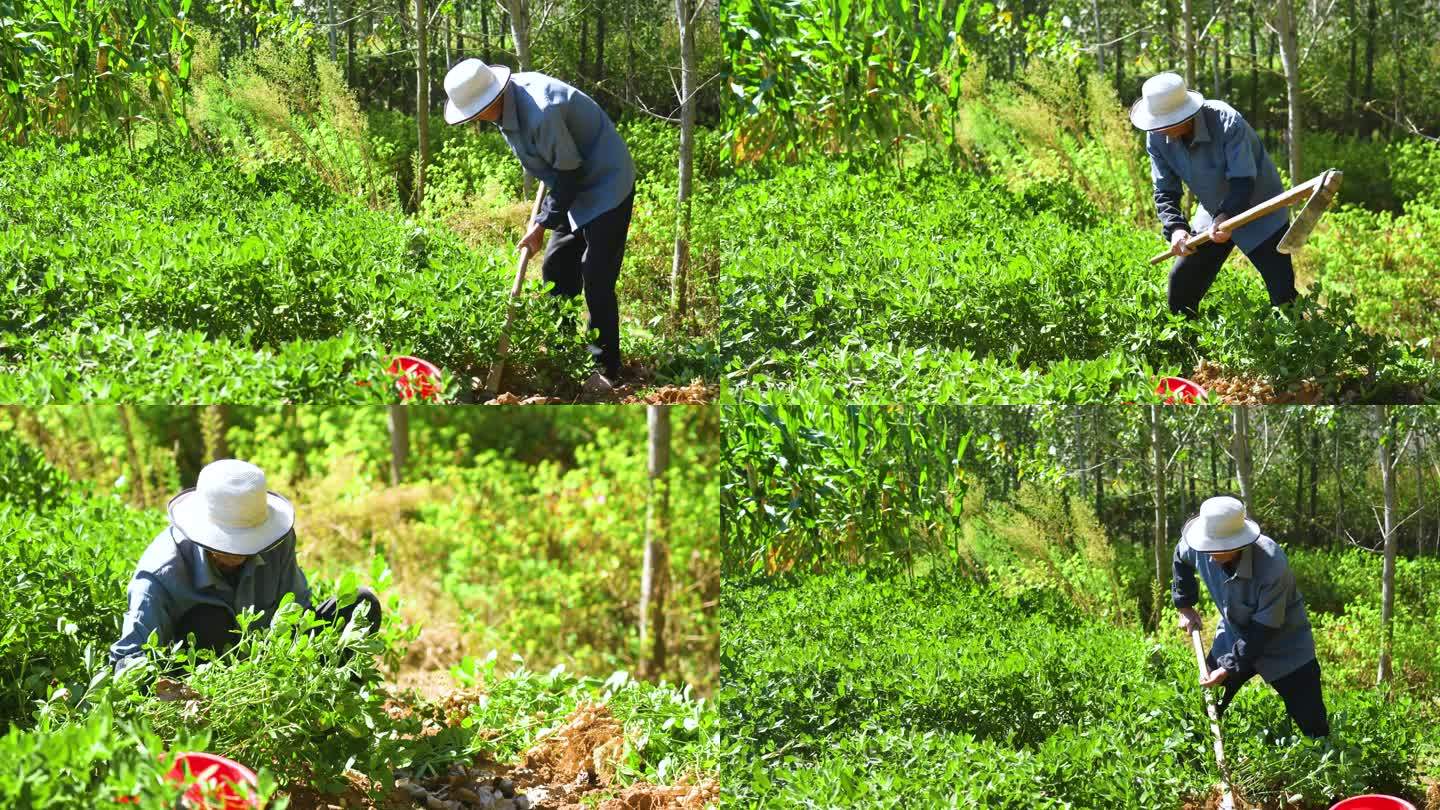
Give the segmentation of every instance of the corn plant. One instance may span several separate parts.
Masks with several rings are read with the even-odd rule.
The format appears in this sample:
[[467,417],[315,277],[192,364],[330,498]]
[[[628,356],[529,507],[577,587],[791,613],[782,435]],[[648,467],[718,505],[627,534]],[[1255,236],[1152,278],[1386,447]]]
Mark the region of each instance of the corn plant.
[[0,53],[0,74],[5,77],[0,115],[0,131],[6,140],[28,141],[36,136],[54,136],[63,140],[104,141],[123,135],[129,140],[137,123],[149,121],[173,125],[184,131],[186,126],[181,109],[182,87],[188,78],[193,41],[187,30],[191,0],[179,0],[178,6],[169,0],[46,0],[42,2],[9,2],[0,7],[0,38],[8,44]]

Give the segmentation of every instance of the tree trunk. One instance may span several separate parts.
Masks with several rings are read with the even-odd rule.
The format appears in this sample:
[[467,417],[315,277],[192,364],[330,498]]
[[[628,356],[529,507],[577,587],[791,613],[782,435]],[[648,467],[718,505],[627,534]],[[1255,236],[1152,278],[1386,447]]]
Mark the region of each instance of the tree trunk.
[[1305,466],[1302,462],[1304,447],[1304,417],[1302,412],[1297,422],[1297,437],[1295,445],[1295,464],[1296,472],[1293,515],[1297,533],[1299,528],[1304,523],[1304,482]]
[[691,225],[691,192],[696,111],[695,86],[696,60],[695,40],[693,26],[702,0],[675,0],[678,30],[681,48],[681,74],[680,89],[681,113],[679,150],[678,217],[672,262],[671,293],[671,312],[677,323],[685,316],[688,304],[687,299],[688,275],[690,260],[689,244]]
[[633,91],[631,81],[635,73],[635,54],[633,33],[634,25],[633,3],[626,2],[625,7],[625,35],[626,57],[625,88],[625,96],[627,100],[633,99]]
[[1196,86],[1196,47],[1194,27],[1192,0],[1181,0],[1182,8],[1181,8],[1183,28],[1185,67],[1185,81],[1187,88],[1194,90]]
[[1367,7],[1367,12],[1365,46],[1365,68],[1363,88],[1363,96],[1367,101],[1373,98],[1374,92],[1375,35],[1377,19],[1377,0],[1368,0]]
[[1317,521],[1318,517],[1318,479],[1320,444],[1320,431],[1318,425],[1314,425],[1310,434],[1310,450],[1309,454],[1310,470],[1309,476],[1310,490],[1307,526],[1307,537],[1313,545],[1318,539]]
[[228,406],[223,404],[212,404],[205,407],[201,417],[201,429],[204,445],[205,463],[233,457],[229,448],[226,433],[229,422]]
[[580,30],[577,75],[582,76],[588,76],[586,69],[586,65],[588,54],[589,22],[589,17],[582,12],[578,15],[580,19]]
[[345,25],[346,31],[346,46],[347,58],[345,68],[346,86],[353,88],[355,81],[355,70],[354,66],[356,49],[355,16],[354,3],[351,2]]
[[309,444],[299,420],[299,414],[294,404],[284,405],[284,420],[289,426],[291,435],[295,437],[295,450],[296,460],[294,481],[299,482],[308,478],[308,454]]
[[1337,542],[1342,537],[1344,504],[1345,496],[1343,474],[1341,464],[1341,444],[1338,420],[1334,424],[1334,439],[1332,457],[1332,467],[1335,475],[1336,491],[1336,504],[1332,535],[1332,540]]
[[1347,0],[1346,15],[1347,22],[1350,27],[1350,34],[1347,38],[1349,62],[1347,77],[1346,123],[1357,135],[1359,130],[1355,114],[1355,102],[1358,89],[1357,84],[1357,50],[1358,42],[1355,33],[1355,5],[1354,0]]
[[[465,57],[464,40],[464,3],[457,0],[455,4],[455,29],[454,58],[457,62]],[[490,0],[481,0],[482,4]],[[447,69],[451,65],[447,64]]]
[[335,12],[334,0],[326,0],[327,22],[327,36],[330,61],[337,62],[337,24]]
[[1401,14],[1401,0],[1392,0],[1392,55],[1395,62],[1397,79],[1393,113],[1397,128],[1403,127],[1405,108],[1404,102],[1406,81],[1405,62],[1403,51],[1404,41]]
[[1117,36],[1114,59],[1115,65],[1115,81],[1117,97],[1123,99],[1129,97],[1125,92],[1124,84],[1123,57],[1123,40],[1119,38],[1119,24],[1117,21]]
[[[1210,50],[1211,54],[1212,70],[1212,98],[1223,98],[1222,85],[1222,74],[1220,68],[1220,44],[1218,35],[1211,33],[1212,46]],[[1213,8],[1218,3],[1211,3]]]
[[1301,148],[1300,137],[1303,130],[1298,65],[1297,28],[1292,0],[1278,0],[1274,23],[1277,30],[1281,60],[1286,82],[1287,98],[1287,121],[1286,138],[1289,178],[1292,185],[1301,180]]
[[410,451],[409,423],[407,406],[400,404],[390,404],[388,408],[388,427],[390,438],[391,455],[390,464],[390,482],[392,486],[398,486],[404,481],[404,470],[407,464]]
[[1252,17],[1249,33],[1249,46],[1251,65],[1250,86],[1249,90],[1250,98],[1250,106],[1249,115],[1253,117],[1254,124],[1257,128],[1261,126],[1262,114],[1258,94],[1258,52],[1256,30],[1258,22]]
[[595,52],[594,69],[594,80],[597,86],[604,80],[604,51],[607,23],[605,0],[598,0],[597,4]]
[[1103,75],[1105,71],[1104,54],[1104,48],[1100,43],[1104,42],[1103,30],[1101,25],[1099,0],[1092,0],[1092,12],[1093,20],[1094,38],[1096,45],[1097,72]]
[[1377,675],[1377,686],[1386,684],[1391,678],[1392,671],[1394,583],[1397,543],[1394,529],[1396,520],[1396,484],[1391,458],[1393,433],[1389,430],[1387,405],[1376,405],[1374,411],[1380,435],[1378,446],[1378,460],[1380,465],[1384,491],[1383,531],[1384,545],[1384,559],[1382,575],[1381,637]]
[[1150,405],[1150,427],[1152,452],[1153,498],[1153,537],[1156,582],[1163,582],[1163,550],[1167,537],[1165,447],[1165,438],[1160,405]]
[[148,504],[148,498],[144,471],[138,451],[129,410],[130,406],[122,404],[118,406],[118,413],[120,424],[126,447],[127,458],[134,484],[133,491],[136,497],[134,503],[143,506]]
[[414,206],[418,211],[424,199],[426,170],[430,157],[429,130],[429,96],[428,35],[427,13],[425,0],[415,0],[417,50],[416,54],[417,80],[416,110],[418,134],[418,156],[413,189]]
[[1416,536],[1417,540],[1416,549],[1417,558],[1423,554],[1424,542],[1426,537],[1424,517],[1425,501],[1425,473],[1423,449],[1424,431],[1417,428],[1414,433],[1415,441],[1414,455],[1415,459],[1416,493]]
[[1183,48],[1176,31],[1176,20],[1179,15],[1174,6],[1174,0],[1165,0],[1165,13],[1170,60],[1173,63],[1177,54],[1183,53]]
[[646,541],[642,576],[640,609],[641,671],[643,677],[656,678],[665,668],[665,599],[667,586],[668,552],[665,540],[668,529],[669,507],[667,473],[670,453],[670,406],[651,406],[647,408],[649,439],[649,493],[647,499]]
[[1234,92],[1233,53],[1234,50],[1233,35],[1228,24],[1225,29],[1226,43],[1224,58],[1224,94],[1226,98],[1232,97]]
[[525,72],[531,69],[529,0],[504,0],[509,14],[511,33],[515,48],[518,71]]
[[1250,414],[1248,406],[1239,405],[1232,407],[1232,455],[1241,493],[1241,499],[1245,505],[1247,512],[1254,506],[1251,500],[1252,464],[1250,445]]
[[493,62],[490,49],[489,15],[490,0],[481,0],[480,4],[481,18],[481,52],[482,58],[487,64]]

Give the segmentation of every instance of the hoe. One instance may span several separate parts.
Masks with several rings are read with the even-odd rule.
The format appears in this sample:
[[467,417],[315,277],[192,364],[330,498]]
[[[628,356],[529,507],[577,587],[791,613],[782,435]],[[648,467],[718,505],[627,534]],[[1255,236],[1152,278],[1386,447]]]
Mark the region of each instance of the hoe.
[[[528,247],[521,250],[514,280],[507,303],[506,316],[502,330],[499,336],[495,358],[489,371],[485,387],[486,397],[493,397],[497,394],[510,346],[510,334],[516,314],[517,305],[524,283],[526,267],[531,256]],[[536,218],[545,190],[544,183],[538,183],[537,191],[526,226]]]
[[[1303,247],[1322,216],[1331,203],[1343,177],[1343,172],[1331,169],[1285,192],[1227,219],[1225,223],[1227,230],[1233,230],[1282,208],[1293,205],[1303,199],[1307,201],[1277,246],[1279,253],[1292,254]],[[1188,248],[1192,249],[1210,242],[1212,237],[1208,232],[1192,235],[1185,243]],[[1157,264],[1173,254],[1167,250],[1152,257],[1149,264]]]
[[[1209,690],[1205,688],[1204,695],[1213,738],[1214,752],[1221,779],[1220,787],[1222,794],[1217,810],[1236,810],[1236,805],[1227,774],[1227,765],[1224,754],[1222,735],[1217,706]],[[1209,674],[1205,658],[1205,653],[1199,629],[1193,627],[1190,631],[1191,641],[1202,681]]]

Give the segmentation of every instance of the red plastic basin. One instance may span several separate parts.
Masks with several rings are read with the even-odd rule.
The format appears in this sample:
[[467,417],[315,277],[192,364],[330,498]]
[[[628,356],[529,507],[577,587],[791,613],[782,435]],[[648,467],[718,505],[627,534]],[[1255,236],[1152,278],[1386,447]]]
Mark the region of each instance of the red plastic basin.
[[1345,799],[1332,806],[1331,810],[1418,810],[1412,803],[1392,796],[1377,794],[1369,794]]
[[[252,794],[258,783],[256,775],[246,767],[226,758],[206,753],[177,753],[175,762],[167,775],[168,779],[178,783],[186,783],[188,766],[190,783],[184,795],[190,807],[200,810],[252,810],[260,806],[255,798],[242,798],[234,785],[247,785]],[[212,799],[217,797],[224,802],[218,806],[205,802],[207,792]]]
[[[418,395],[422,400],[433,401],[438,399],[441,390],[435,382],[441,372],[437,366],[423,359],[409,356],[397,356],[386,370],[387,374],[396,378],[395,384],[401,401],[409,401]],[[356,380],[355,385],[365,387],[371,383],[367,380]]]
[[1198,400],[1206,399],[1207,393],[1203,387],[1187,379],[1180,377],[1164,377],[1159,382],[1156,389],[1156,394],[1163,396],[1165,404],[1192,404]]
[[397,378],[396,385],[402,401],[407,401],[418,395],[422,400],[431,401],[438,399],[440,391],[435,382],[441,373],[439,368],[426,360],[410,356],[396,356],[386,372]]

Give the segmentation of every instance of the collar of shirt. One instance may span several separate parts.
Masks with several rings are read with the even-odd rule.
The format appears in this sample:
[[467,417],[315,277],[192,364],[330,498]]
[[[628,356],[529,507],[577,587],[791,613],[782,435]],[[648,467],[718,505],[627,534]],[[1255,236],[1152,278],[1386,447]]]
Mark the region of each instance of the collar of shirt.
[[[229,584],[215,567],[213,561],[205,549],[197,543],[176,537],[175,542],[189,558],[193,586],[197,591],[221,587],[230,588]],[[253,575],[256,568],[267,564],[262,555],[251,555],[241,568],[236,581],[240,582]],[[174,531],[172,526],[172,538],[174,538]]]
[[1167,142],[1173,142],[1178,141],[1183,145],[1193,148],[1195,144],[1211,142],[1211,137],[1203,107],[1194,117],[1195,125],[1192,135],[1188,142],[1182,137],[1166,136]]
[[518,132],[519,125],[514,97],[516,90],[513,82],[507,82],[506,86],[502,91],[502,111],[499,123],[501,129],[510,132]]
[[1235,564],[1235,570],[1227,579],[1232,580],[1238,578],[1249,579],[1253,579],[1253,551],[1252,546],[1247,546],[1242,549],[1240,557]]

